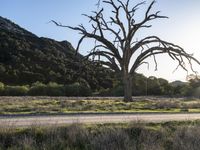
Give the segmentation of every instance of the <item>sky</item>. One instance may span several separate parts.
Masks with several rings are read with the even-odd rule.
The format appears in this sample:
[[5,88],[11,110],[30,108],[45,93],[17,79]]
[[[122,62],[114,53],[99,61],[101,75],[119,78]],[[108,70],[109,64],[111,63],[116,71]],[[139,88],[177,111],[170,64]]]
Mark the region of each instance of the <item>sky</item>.
[[[61,23],[65,25],[76,26],[83,23],[86,28],[89,24],[88,20],[80,14],[91,14],[91,11],[97,10],[96,4],[97,0],[28,0],[1,0],[0,16],[4,17],[11,20],[22,27],[30,31],[40,37],[46,37],[54,39],[59,41],[66,40],[72,43],[75,48],[77,44],[80,37],[77,33],[66,28],[61,28],[54,25],[50,20],[54,20]],[[157,11],[161,11],[161,14],[169,17],[169,19],[156,20],[152,23],[153,27],[148,29],[141,30],[138,35],[138,38],[153,35],[159,36],[162,39],[179,45],[185,49],[189,53],[193,54],[200,61],[200,0],[157,0],[152,10],[155,12]],[[158,60],[158,71],[153,70],[155,66],[152,62],[152,60],[150,57],[150,66],[148,69],[145,65],[137,70],[138,73],[142,73],[146,76],[154,76],[164,78],[170,81],[179,80],[185,81],[187,74],[193,73],[189,71],[188,73],[181,69],[174,72],[174,70],[177,66],[177,62],[175,62],[170,59],[165,55],[159,55]],[[84,55],[92,48],[93,43],[92,41],[88,41],[81,46],[80,53]],[[144,9],[142,9],[138,11],[137,17],[141,18],[144,12],[140,11]],[[196,64],[194,64],[194,68],[200,73],[200,67]],[[131,3],[135,4],[142,1],[136,0],[131,0]],[[147,0],[147,5],[152,1]]]

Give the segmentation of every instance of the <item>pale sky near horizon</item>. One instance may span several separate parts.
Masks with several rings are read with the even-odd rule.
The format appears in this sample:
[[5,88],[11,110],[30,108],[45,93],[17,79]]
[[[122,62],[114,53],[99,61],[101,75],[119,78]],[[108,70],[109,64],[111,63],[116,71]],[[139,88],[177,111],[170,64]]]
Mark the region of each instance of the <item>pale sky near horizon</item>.
[[[7,18],[11,20],[22,27],[30,31],[40,37],[45,37],[52,38],[59,41],[66,40],[72,43],[75,48],[79,39],[79,35],[75,32],[64,28],[60,28],[49,22],[51,20],[55,20],[63,24],[68,25],[75,26],[82,23],[87,27],[89,24],[87,19],[83,16],[81,14],[90,12],[97,9],[95,4],[98,0],[61,0],[57,1],[53,0],[1,0],[0,16]],[[154,27],[147,29],[141,31],[139,36],[152,35],[156,35],[165,40],[179,45],[185,49],[188,53],[192,53],[199,61],[200,59],[200,0],[157,0],[157,1],[152,10],[156,11],[160,10],[162,15],[165,15],[169,17],[169,19],[156,20],[152,23]],[[165,56],[159,56],[158,61],[158,71],[154,72],[154,65],[150,65],[148,70],[146,66],[142,66],[138,71],[146,76],[152,76],[161,77],[166,79],[170,81],[179,80],[185,81],[187,73],[181,69],[178,69],[174,74],[173,72],[177,65],[178,64],[169,59]],[[85,54],[93,43],[88,43],[88,42],[82,45],[80,53]],[[200,73],[200,67],[194,64],[196,70]],[[136,4],[140,0],[131,0],[132,4]],[[150,0],[147,0],[147,4],[151,2]],[[143,14],[138,14],[139,17]]]

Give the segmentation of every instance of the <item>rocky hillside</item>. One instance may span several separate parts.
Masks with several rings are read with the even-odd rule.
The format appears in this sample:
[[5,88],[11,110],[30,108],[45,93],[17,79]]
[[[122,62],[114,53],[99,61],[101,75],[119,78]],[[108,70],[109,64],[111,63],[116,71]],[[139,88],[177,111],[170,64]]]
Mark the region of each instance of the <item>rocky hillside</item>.
[[32,33],[28,31],[27,31],[11,21],[7,19],[0,16],[0,29],[9,31],[13,33],[18,33],[22,35],[31,36],[35,37],[37,36]]
[[[93,88],[106,87],[110,87],[112,84],[112,82],[109,70],[102,67],[97,67],[97,64],[87,61],[83,62],[83,57],[79,54],[75,56],[75,51],[71,44],[67,41],[63,41],[59,42],[52,39],[45,38],[41,37],[41,38],[26,30],[7,19],[0,17],[0,82],[8,84],[31,84],[37,81],[47,83],[51,81],[59,83],[66,84],[77,82],[86,82]],[[89,65],[85,65],[86,62]]]

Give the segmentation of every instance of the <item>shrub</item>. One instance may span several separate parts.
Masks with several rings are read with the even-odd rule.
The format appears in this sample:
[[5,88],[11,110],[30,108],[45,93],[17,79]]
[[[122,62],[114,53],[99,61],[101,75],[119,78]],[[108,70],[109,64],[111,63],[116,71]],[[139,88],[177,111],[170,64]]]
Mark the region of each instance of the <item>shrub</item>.
[[4,86],[4,84],[0,82],[0,95],[13,96],[22,96],[26,95],[35,96],[90,96],[92,93],[91,89],[88,85],[77,83],[76,83],[69,85],[65,85],[59,84],[52,82],[48,83],[47,85],[40,82],[36,82],[32,84],[30,88],[27,86]]
[[66,85],[65,86],[65,95],[68,96],[78,96],[79,94],[79,83],[74,83],[76,84]]
[[3,95],[4,87],[4,85],[1,81],[0,83],[0,95]]
[[46,95],[49,96],[64,96],[65,95],[65,91],[64,86],[53,82],[50,82],[46,87]]
[[173,137],[172,141],[172,145],[173,149],[178,150],[199,150],[200,144],[200,127],[196,126],[185,126],[187,127],[182,127],[176,130]]
[[42,83],[38,82],[34,83],[30,89],[29,93],[27,94],[34,96],[64,96],[65,93],[64,86],[53,82],[51,82],[46,85]]
[[96,95],[101,96],[112,96],[111,91],[110,89],[100,89],[98,94]]
[[3,95],[10,96],[23,96],[27,95],[27,94],[29,90],[30,89],[26,86],[5,86],[5,88],[3,94]]
[[3,90],[4,89],[4,85],[1,81],[0,83],[0,90]]
[[28,95],[35,96],[46,96],[47,94],[45,88],[46,90],[46,85],[40,82],[36,82],[34,83],[33,83],[28,93]]
[[126,150],[130,149],[131,144],[130,144],[131,142],[129,137],[124,130],[115,128],[103,128],[100,133],[96,134],[92,140],[91,141],[91,149],[100,150]]
[[65,85],[65,95],[68,96],[87,96],[91,95],[92,92],[91,91],[90,87],[85,86],[78,83],[76,83],[69,85]]
[[123,86],[119,85],[120,86],[117,86],[111,89],[101,89],[99,92],[99,96],[123,96],[124,95],[124,91]]
[[80,90],[79,91],[79,95],[82,96],[91,96],[92,92],[90,87],[89,86],[79,85]]
[[87,129],[82,126],[78,124],[72,124],[74,125],[70,125],[67,129],[65,134],[67,141],[67,146],[68,144],[71,148],[72,149],[83,150],[87,150],[89,149],[90,139],[89,140],[90,135]]
[[168,101],[162,100],[164,101],[159,101],[155,104],[155,108],[160,109],[167,109],[180,108],[180,104],[178,102],[172,101]]
[[123,96],[124,94],[124,90],[123,86],[118,86],[114,88],[113,87],[112,94],[114,96]]

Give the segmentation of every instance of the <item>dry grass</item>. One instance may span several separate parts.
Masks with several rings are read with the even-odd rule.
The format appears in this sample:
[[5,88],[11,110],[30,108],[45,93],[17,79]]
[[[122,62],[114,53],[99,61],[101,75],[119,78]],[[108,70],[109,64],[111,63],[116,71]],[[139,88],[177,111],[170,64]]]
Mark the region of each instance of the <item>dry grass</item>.
[[51,150],[57,149],[62,150],[124,150],[188,150],[198,150],[200,146],[200,130],[199,121],[195,122],[170,122],[158,124],[146,124],[142,123],[130,124],[110,124],[88,125],[72,124],[74,125],[59,127],[44,127],[34,126],[30,128],[21,129],[7,128],[0,128],[0,149],[18,150],[24,149],[29,150],[42,150],[46,149]]
[[184,111],[191,112],[200,112],[200,99],[186,99],[154,97],[136,97],[134,101],[127,103],[123,102],[122,98],[102,98],[98,97],[88,98],[79,98],[57,97],[0,97],[0,114],[43,114],[48,113],[52,114],[61,113],[85,113],[92,112],[90,113],[96,112],[100,113],[107,112],[170,112],[180,112]]

